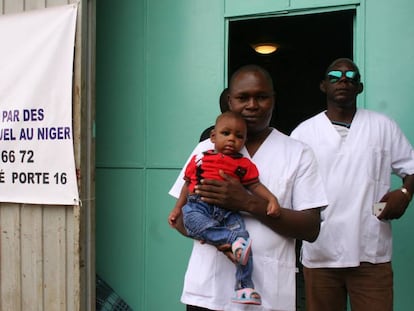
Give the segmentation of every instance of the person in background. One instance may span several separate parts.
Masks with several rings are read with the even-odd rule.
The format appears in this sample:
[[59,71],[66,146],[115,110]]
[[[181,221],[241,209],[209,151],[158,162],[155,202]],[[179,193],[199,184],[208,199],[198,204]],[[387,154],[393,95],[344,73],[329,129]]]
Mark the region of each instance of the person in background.
[[[228,103],[228,88],[225,88],[221,93],[219,99],[219,103],[220,109],[222,113],[227,111],[229,110]],[[214,125],[212,125],[204,130],[201,134],[199,139],[199,143],[200,142],[209,138],[210,138],[210,134],[213,129],[214,129]]]
[[[302,253],[302,262],[304,266],[306,301],[307,311],[315,311],[345,310],[348,294],[352,311],[393,311],[393,273],[391,264],[392,246],[391,220],[401,218],[410,203],[414,189],[414,153],[412,147],[395,122],[383,114],[363,109],[357,108],[357,97],[363,90],[359,69],[351,59],[341,58],[334,61],[328,68],[319,89],[326,94],[327,110],[301,123],[290,136],[308,144],[315,152],[322,175],[330,207],[321,212],[322,224],[318,239],[313,243],[303,242]],[[402,178],[401,187],[391,190],[391,172]],[[376,210],[378,206],[382,212]]]
[[215,127],[211,132],[210,137],[211,141],[214,145],[214,149],[205,151],[200,154],[194,155],[186,168],[184,177],[185,181],[179,197],[168,218],[169,225],[175,228],[177,219],[182,215],[185,228],[188,236],[212,245],[219,246],[230,243],[237,265],[235,291],[232,301],[236,303],[254,304],[261,305],[260,294],[254,290],[254,285],[251,278],[253,266],[253,261],[251,247],[251,240],[240,213],[224,209],[201,201],[199,195],[194,193],[194,187],[204,178],[223,180],[220,171],[239,180],[249,191],[260,196],[268,201],[267,214],[273,217],[278,217],[280,208],[276,198],[264,185],[260,183],[258,171],[253,162],[239,153],[245,144],[247,132],[246,123],[240,114],[228,111],[217,117]]
[[[320,209],[328,204],[314,154],[308,146],[283,134],[269,125],[274,105],[274,93],[272,79],[267,71],[257,65],[247,65],[240,68],[232,75],[229,85],[229,109],[242,115],[247,125],[247,138],[245,146],[241,151],[244,156],[250,158],[258,168],[261,181],[276,197],[280,206],[280,217],[268,217],[267,212],[267,201],[247,191],[238,180],[222,173],[223,180],[203,179],[194,191],[203,202],[219,206],[229,210],[240,211],[243,215],[246,226],[251,238],[255,243],[253,267],[255,272],[252,277],[256,290],[261,293],[262,301],[261,306],[253,306],[255,311],[295,311],[295,238],[312,242],[317,238],[320,227]],[[228,303],[233,294],[232,283],[233,263],[221,254],[221,250],[233,260],[231,250],[226,249],[225,245],[219,248],[195,242],[186,272],[181,300],[187,306],[187,310],[248,310],[248,305]],[[169,193],[178,199],[184,182],[182,170]],[[187,161],[187,164],[194,154],[214,148],[213,143],[208,139],[198,144]],[[179,217],[176,228],[180,233],[187,234]]]

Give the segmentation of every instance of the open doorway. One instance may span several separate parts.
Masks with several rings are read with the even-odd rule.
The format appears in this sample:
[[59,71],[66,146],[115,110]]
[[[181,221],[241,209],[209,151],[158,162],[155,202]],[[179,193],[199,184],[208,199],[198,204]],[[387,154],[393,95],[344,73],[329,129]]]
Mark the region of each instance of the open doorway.
[[[346,57],[353,58],[353,23],[355,15],[355,10],[345,10],[332,12],[304,15],[272,17],[231,21],[229,25],[229,31],[228,70],[229,76],[240,66],[253,63],[260,65],[267,69],[273,77],[276,94],[276,103],[271,125],[289,135],[299,122],[325,109],[325,99],[319,88],[319,82],[323,79],[324,71],[331,61],[339,57]],[[265,55],[257,54],[249,44],[259,40],[271,40],[280,44],[280,48],[273,54]]]

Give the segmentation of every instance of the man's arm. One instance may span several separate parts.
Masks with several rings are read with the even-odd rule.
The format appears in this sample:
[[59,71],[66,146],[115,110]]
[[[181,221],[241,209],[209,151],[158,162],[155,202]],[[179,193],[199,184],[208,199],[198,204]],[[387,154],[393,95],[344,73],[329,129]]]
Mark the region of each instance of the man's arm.
[[200,195],[202,200],[208,203],[215,204],[230,210],[246,211],[255,216],[260,221],[277,233],[286,236],[311,242],[315,241],[319,233],[320,227],[320,208],[314,208],[301,211],[297,211],[281,207],[279,217],[275,218],[267,216],[267,200],[251,194],[243,187],[239,181],[224,174],[224,181],[210,180],[203,180],[201,185],[196,186],[196,193]]

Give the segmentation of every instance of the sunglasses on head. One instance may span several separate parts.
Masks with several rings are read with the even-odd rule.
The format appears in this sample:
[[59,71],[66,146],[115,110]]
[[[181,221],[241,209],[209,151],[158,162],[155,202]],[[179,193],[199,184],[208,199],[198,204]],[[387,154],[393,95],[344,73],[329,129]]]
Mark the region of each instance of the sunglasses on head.
[[332,83],[336,83],[343,77],[341,76],[345,76],[346,79],[353,83],[358,83],[360,78],[359,75],[356,71],[351,71],[351,70],[343,72],[339,70],[332,70],[327,73],[327,77],[329,82]]

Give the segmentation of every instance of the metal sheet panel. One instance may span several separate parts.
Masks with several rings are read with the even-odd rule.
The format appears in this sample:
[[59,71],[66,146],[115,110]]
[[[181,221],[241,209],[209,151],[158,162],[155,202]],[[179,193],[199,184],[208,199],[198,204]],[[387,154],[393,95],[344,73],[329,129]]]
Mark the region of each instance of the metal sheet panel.
[[[81,267],[81,259],[87,262],[85,256],[93,257],[90,252],[81,254],[81,244],[86,244],[84,237],[81,243],[81,225],[85,226],[82,233],[85,238],[90,228],[90,224],[82,223],[85,208],[77,206],[53,206],[0,203],[0,310],[26,311],[35,310],[94,310],[94,291],[85,284],[94,280],[94,268],[88,267],[88,277],[83,278],[83,285],[80,277],[81,269],[85,270],[85,265]],[[82,22],[82,12],[93,9],[92,1],[80,1],[79,5],[75,52],[73,113],[74,117],[74,137],[76,168],[88,177],[89,164],[83,167],[80,163],[84,153],[91,157],[92,149],[89,143],[85,143],[85,136],[82,131],[85,127],[83,121],[82,104],[91,108],[90,101],[86,101],[86,95],[89,90],[84,86],[94,82],[89,73],[88,78],[92,79],[85,83],[87,74],[86,50],[91,47],[86,44],[87,35],[94,37],[94,24],[86,25],[86,16]],[[0,4],[0,14],[10,14],[76,2],[72,0],[2,0]],[[90,189],[94,187],[89,185],[90,179],[86,178],[79,184],[85,189]],[[94,200],[88,196],[85,205],[93,206]],[[84,191],[84,195],[89,195],[90,191]],[[84,245],[83,250],[91,248]],[[81,144],[89,147],[82,148]],[[87,113],[88,119],[92,115]]]

